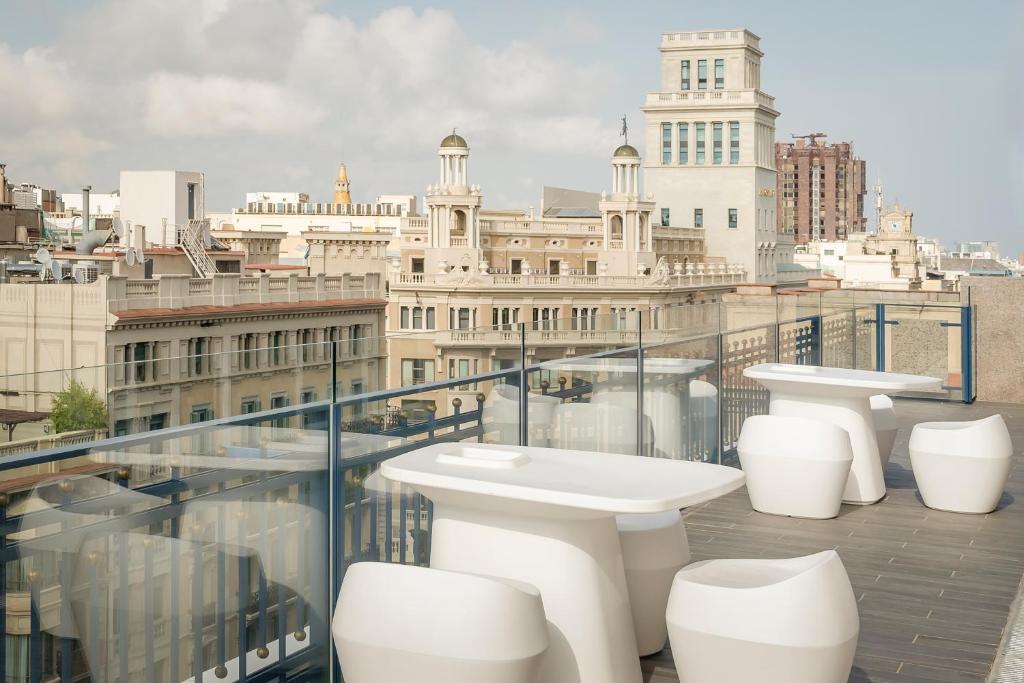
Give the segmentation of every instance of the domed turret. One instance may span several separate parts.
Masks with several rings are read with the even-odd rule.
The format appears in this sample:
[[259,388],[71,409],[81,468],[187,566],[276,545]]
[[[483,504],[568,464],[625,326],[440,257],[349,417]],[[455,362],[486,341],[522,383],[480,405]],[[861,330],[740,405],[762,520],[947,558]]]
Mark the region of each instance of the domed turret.
[[468,148],[468,145],[465,139],[461,136],[457,134],[454,131],[441,141],[440,146],[442,148]]
[[616,149],[613,154],[613,157],[634,157],[639,158],[639,152],[631,145],[627,144],[623,144]]

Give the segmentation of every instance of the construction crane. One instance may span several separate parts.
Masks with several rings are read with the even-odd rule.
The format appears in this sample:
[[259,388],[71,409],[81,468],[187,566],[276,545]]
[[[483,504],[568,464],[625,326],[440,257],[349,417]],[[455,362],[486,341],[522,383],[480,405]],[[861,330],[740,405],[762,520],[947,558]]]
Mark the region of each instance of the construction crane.
[[799,135],[790,135],[794,139],[807,139],[812,147],[814,146],[817,138],[822,137],[827,137],[827,134],[822,132],[816,132],[811,134]]

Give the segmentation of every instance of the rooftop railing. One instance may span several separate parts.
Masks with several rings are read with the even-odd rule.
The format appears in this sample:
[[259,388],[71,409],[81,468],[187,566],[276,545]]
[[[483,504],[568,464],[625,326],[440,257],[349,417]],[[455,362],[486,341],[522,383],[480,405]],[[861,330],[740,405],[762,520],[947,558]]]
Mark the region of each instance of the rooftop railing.
[[[262,381],[284,395],[324,376],[328,391],[267,409],[249,402],[248,414],[193,412],[195,422],[0,457],[0,580],[6,609],[0,609],[0,664],[19,681],[83,677],[183,681],[321,679],[336,666],[328,627],[345,568],[355,561],[429,563],[431,501],[380,478],[380,463],[425,444],[458,441],[580,447],[601,451],[732,464],[743,419],[767,410],[767,393],[741,374],[751,364],[779,362],[910,372],[942,376],[947,387],[930,398],[971,401],[972,340],[970,307],[829,301],[818,294],[664,309],[654,319],[641,311],[513,324],[495,331],[518,339],[519,346],[487,368],[456,362],[440,370],[398,362],[400,379],[353,387],[344,373],[355,368],[363,378],[371,360],[351,357],[352,339],[325,343],[286,373],[268,372]],[[240,357],[225,356],[205,363],[224,369],[208,381],[194,381],[211,404],[227,406],[244,395],[234,382]],[[555,332],[601,333],[595,344],[547,345]],[[586,416],[601,403],[614,405],[615,430]],[[5,401],[26,381],[2,377]],[[432,343],[434,332],[383,339]],[[281,354],[300,360],[311,345],[282,348]],[[171,399],[181,402],[197,396],[175,388]],[[586,351],[568,357],[567,346]],[[663,419],[666,404],[676,419]],[[141,393],[127,402],[143,404]]]

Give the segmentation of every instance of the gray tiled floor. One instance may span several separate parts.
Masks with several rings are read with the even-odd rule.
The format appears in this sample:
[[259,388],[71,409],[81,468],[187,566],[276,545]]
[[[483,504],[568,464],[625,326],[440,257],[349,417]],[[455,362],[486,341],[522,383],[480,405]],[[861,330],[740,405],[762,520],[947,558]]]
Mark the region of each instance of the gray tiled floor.
[[[687,527],[694,560],[733,557],[787,557],[836,548],[844,561],[859,601],[861,633],[851,682],[917,683],[923,681],[985,681],[994,665],[1012,604],[1019,591],[1024,563],[1024,406],[991,404],[962,405],[910,400],[896,402],[902,425],[893,457],[886,471],[887,498],[873,506],[844,506],[838,519],[818,521],[770,516],[751,511],[745,489],[686,512]],[[997,412],[1004,415],[1017,447],[1009,484],[996,512],[988,515],[959,515],[925,508],[918,497],[906,447],[912,425],[925,420],[973,420]],[[643,660],[645,682],[662,683],[677,681],[669,650]]]

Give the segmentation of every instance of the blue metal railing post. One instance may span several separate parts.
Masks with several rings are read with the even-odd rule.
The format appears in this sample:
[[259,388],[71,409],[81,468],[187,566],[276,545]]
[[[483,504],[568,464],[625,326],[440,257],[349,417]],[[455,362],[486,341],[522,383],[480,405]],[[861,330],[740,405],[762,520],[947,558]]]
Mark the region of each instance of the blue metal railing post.
[[820,314],[811,317],[810,321],[811,325],[811,365],[816,366],[822,365],[822,319]]
[[519,411],[520,420],[519,441],[519,446],[528,446],[528,377],[526,357],[527,357],[526,340],[526,323],[519,323],[520,339],[520,377],[519,398],[520,402]]
[[636,426],[637,436],[637,455],[643,455],[645,451],[644,408],[644,361],[643,338],[642,328],[643,322],[643,311],[637,310],[637,376],[636,386],[637,396],[637,422]]
[[972,313],[969,305],[961,307],[961,371],[962,403],[972,403],[974,399],[973,368],[973,338]]
[[344,548],[344,510],[345,506],[344,473],[341,448],[342,406],[336,402],[330,405],[328,442],[329,446],[328,461],[328,472],[329,484],[326,497],[322,495],[323,487],[314,481],[311,498],[321,497],[320,504],[327,504],[329,523],[329,558],[327,595],[321,596],[327,603],[329,618],[326,624],[313,624],[314,615],[323,614],[323,602],[316,602],[316,587],[318,582],[311,578],[311,585],[314,599],[312,604],[319,604],[321,608],[310,610],[311,643],[325,645],[330,657],[329,669],[329,681],[341,681],[341,673],[327,625],[333,621],[336,596],[339,595],[345,567]]
[[875,305],[876,310],[875,331],[876,370],[884,373],[886,366],[886,333],[885,304],[879,303]]

